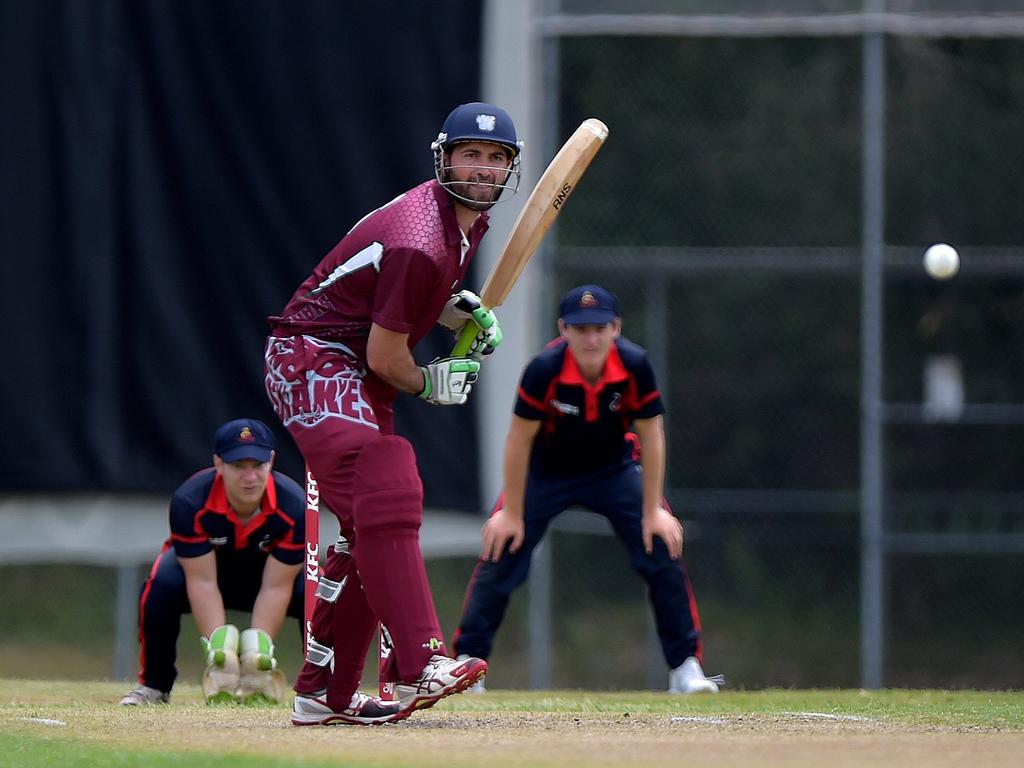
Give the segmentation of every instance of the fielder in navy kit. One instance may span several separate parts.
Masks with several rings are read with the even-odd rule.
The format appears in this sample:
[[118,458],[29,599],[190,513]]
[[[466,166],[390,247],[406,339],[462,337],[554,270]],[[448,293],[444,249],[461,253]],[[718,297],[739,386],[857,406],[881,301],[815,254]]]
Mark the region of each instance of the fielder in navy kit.
[[669,690],[677,693],[717,692],[720,678],[708,679],[703,673],[699,615],[682,558],[683,528],[662,497],[665,457],[662,417],[664,406],[644,350],[622,337],[617,297],[597,285],[584,285],[569,292],[562,300],[558,325],[561,335],[527,365],[521,379],[505,449],[503,493],[483,530],[483,552],[467,591],[464,612],[454,640],[455,653],[487,659],[512,592],[526,579],[532,554],[553,518],[569,507],[580,505],[606,517],[628,550],[632,567],[646,580],[665,659],[671,671]]
[[[170,506],[170,534],[143,585],[139,605],[140,685],[123,697],[122,705],[167,703],[176,675],[176,645],[183,613],[192,613],[199,629],[207,666],[202,682],[207,702],[276,701],[284,693],[283,673],[277,669],[272,640],[289,614],[303,623],[303,567],[305,555],[305,492],[293,479],[273,470],[274,438],[268,426],[254,419],[239,419],[220,426],[214,437],[214,466],[194,474],[175,491]],[[225,609],[252,611],[252,626],[242,632],[226,622]]]

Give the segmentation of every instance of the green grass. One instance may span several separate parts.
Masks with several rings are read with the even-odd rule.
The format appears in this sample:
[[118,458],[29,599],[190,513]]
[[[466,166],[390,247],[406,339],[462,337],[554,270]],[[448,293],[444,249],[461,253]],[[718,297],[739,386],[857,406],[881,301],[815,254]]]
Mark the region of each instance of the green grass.
[[[905,690],[776,690],[725,692],[717,696],[682,697],[650,692],[525,691],[492,690],[485,696],[454,696],[398,725],[375,728],[293,728],[289,723],[289,703],[260,708],[204,706],[197,685],[180,683],[169,706],[126,708],[117,705],[124,683],[0,679],[0,763],[7,768],[108,768],[194,765],[212,768],[319,768],[327,766],[382,767],[546,766],[563,768],[634,763],[633,757],[655,762],[660,750],[701,743],[710,751],[725,740],[757,755],[766,737],[784,745],[846,739],[855,751],[874,739],[875,749],[900,739],[928,738],[939,756],[962,739],[981,739],[977,748],[1024,750],[1024,692]],[[1000,765],[998,752],[979,764]],[[1010,746],[992,739],[1013,739]],[[749,764],[738,757],[731,765]],[[631,750],[620,759],[616,750]]]
[[[785,715],[806,712],[856,716],[915,726],[931,726],[955,728],[980,728],[1024,732],[1024,691],[953,691],[888,689],[872,691],[858,689],[727,691],[715,696],[683,697],[644,691],[591,692],[587,691],[526,691],[490,689],[486,696],[464,695],[443,701],[437,709],[467,714],[510,713],[547,713],[585,716],[630,713],[636,715],[719,715],[729,717],[747,715]],[[59,718],[74,711],[125,711],[115,705],[127,688],[124,683],[9,679],[0,677],[0,710],[6,721],[13,712],[37,712],[31,716]],[[288,703],[265,708],[204,708],[198,685],[183,683],[176,686],[170,707],[153,707],[152,711],[267,711],[287,719]]]
[[[235,753],[223,754],[211,753],[161,752],[121,749],[116,747],[84,745],[77,743],[0,733],[0,754],[6,755],[4,764],[13,768],[52,768],[57,765],[66,768],[126,768],[140,766],[151,768],[179,768],[190,763],[209,768],[288,768],[297,764],[293,759],[266,758]],[[302,766],[338,766],[337,761],[313,762],[303,761]]]

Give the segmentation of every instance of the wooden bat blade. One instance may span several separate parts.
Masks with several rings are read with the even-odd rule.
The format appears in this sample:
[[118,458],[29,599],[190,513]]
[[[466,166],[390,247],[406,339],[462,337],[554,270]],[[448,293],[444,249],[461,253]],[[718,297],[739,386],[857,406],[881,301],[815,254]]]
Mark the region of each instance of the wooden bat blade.
[[551,161],[527,200],[514,225],[498,260],[485,282],[480,294],[483,305],[491,308],[501,305],[507,297],[519,276],[574,190],[579,180],[608,136],[608,127],[597,118],[589,118],[578,127]]
[[[498,259],[480,291],[481,302],[488,308],[499,306],[504,302],[523,270],[575,188],[579,180],[608,136],[608,127],[600,119],[590,118],[582,123],[565,143],[546,168],[524,205],[513,227]],[[468,351],[476,334],[476,327],[467,322],[453,350],[452,356],[464,356]]]

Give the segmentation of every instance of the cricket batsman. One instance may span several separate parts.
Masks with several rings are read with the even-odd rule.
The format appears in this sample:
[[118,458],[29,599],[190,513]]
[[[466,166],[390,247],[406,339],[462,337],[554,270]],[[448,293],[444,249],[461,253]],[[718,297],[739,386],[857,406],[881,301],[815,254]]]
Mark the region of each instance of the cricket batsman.
[[[432,143],[436,176],[363,217],[315,267],[278,316],[271,317],[265,357],[265,386],[271,402],[317,480],[321,501],[338,517],[341,539],[329,552],[319,585],[306,661],[296,682],[292,721],[295,725],[374,724],[398,721],[476,683],[487,672],[486,662],[475,657],[456,661],[446,651],[419,545],[424,493],[411,443],[395,434],[392,400],[401,392],[435,406],[454,406],[466,403],[483,357],[502,342],[498,319],[471,292],[459,290],[488,226],[487,212],[504,191],[518,188],[520,145],[509,113],[494,105],[476,102],[455,107]],[[471,322],[478,329],[468,356],[436,359],[421,366],[410,352],[438,321],[457,332]],[[378,622],[389,630],[392,648],[381,678],[395,684],[396,701],[385,701],[358,691],[364,662]]]

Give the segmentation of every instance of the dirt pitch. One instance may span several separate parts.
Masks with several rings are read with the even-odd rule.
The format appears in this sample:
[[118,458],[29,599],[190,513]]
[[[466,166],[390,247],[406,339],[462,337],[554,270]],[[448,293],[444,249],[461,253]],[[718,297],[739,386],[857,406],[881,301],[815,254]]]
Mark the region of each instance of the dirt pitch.
[[[377,727],[292,727],[286,709],[208,708],[197,702],[195,692],[178,695],[171,706],[130,709],[95,701],[95,694],[74,702],[65,695],[38,691],[21,698],[7,689],[0,708],[0,731],[27,736],[163,752],[221,753],[225,751],[277,758],[283,765],[320,764],[434,767],[586,766],[675,765],[698,766],[825,766],[839,768],[850,766],[979,766],[1016,766],[1024,763],[1024,732],[1019,728],[914,724],[882,717],[831,714],[827,712],[723,713],[644,711],[661,707],[656,697],[637,699],[636,711],[521,712],[522,695],[513,704],[498,697],[456,697],[397,725]],[[573,694],[561,694],[569,703]]]

